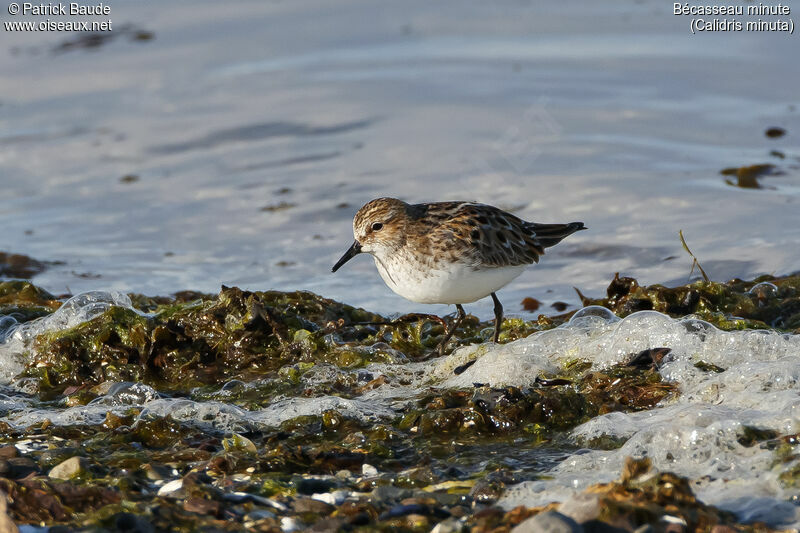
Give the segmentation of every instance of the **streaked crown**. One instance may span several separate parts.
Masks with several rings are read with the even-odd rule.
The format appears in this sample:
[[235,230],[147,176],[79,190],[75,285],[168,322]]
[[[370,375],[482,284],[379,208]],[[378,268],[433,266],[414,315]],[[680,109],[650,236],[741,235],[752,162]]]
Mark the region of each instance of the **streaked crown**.
[[364,252],[375,252],[389,248],[394,248],[401,245],[404,240],[404,227],[408,218],[407,211],[409,204],[394,198],[379,198],[370,201],[359,210],[353,219],[353,232],[355,238],[361,245]]

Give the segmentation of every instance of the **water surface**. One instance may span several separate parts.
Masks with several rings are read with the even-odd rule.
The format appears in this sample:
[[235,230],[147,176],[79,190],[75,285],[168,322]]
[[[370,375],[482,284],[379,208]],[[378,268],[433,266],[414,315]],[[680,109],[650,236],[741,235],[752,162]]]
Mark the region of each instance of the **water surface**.
[[[523,314],[519,301],[529,295],[549,304],[560,299],[578,305],[572,286],[597,295],[617,270],[648,282],[685,282],[691,264],[677,239],[680,228],[710,276],[717,279],[793,271],[799,263],[797,137],[800,126],[797,107],[796,37],[775,33],[690,35],[685,18],[654,2],[567,2],[544,6],[522,2],[376,5],[366,2],[281,2],[194,3],[141,1],[113,5],[113,22],[135,28],[95,47],[57,47],[75,36],[56,33],[5,33],[1,57],[0,181],[4,191],[0,216],[7,250],[65,263],[34,278],[55,293],[100,289],[164,294],[183,289],[215,291],[223,284],[253,288],[308,289],[383,313],[421,311],[385,288],[369,258],[359,258],[334,276],[329,269],[351,240],[350,220],[359,206],[375,196],[392,195],[411,201],[471,199],[502,206],[527,219],[544,222],[582,220],[591,228],[561,244],[502,293],[508,312]],[[761,179],[765,189],[746,190],[724,184],[721,168],[766,162],[776,163],[785,174]],[[492,314],[489,300],[469,307],[484,317]],[[770,140],[763,132],[776,125],[789,134]],[[148,32],[153,38],[136,40],[134,31]]]

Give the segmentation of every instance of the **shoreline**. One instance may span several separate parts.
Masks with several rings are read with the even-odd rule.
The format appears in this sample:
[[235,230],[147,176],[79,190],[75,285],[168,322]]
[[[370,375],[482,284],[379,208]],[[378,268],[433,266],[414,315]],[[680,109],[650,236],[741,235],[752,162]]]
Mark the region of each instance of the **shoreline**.
[[[26,281],[0,282],[0,314],[20,322],[0,346],[5,375],[12,357],[23,371],[2,388],[8,400],[3,408],[0,481],[9,497],[9,514],[18,523],[66,524],[91,530],[144,520],[155,524],[180,523],[189,529],[205,526],[289,530],[298,527],[428,530],[507,530],[559,505],[541,506],[527,489],[556,472],[583,446],[601,453],[618,453],[639,437],[607,434],[592,428],[616,413],[629,417],[673,407],[685,399],[690,381],[715,379],[738,367],[712,346],[707,356],[693,357],[686,383],[675,379],[674,367],[684,356],[681,341],[720,337],[720,347],[748,341],[748,331],[785,332],[790,343],[800,331],[800,274],[717,283],[701,281],[678,287],[640,286],[633,278],[615,276],[604,298],[583,297],[584,309],[531,321],[506,319],[499,346],[488,343],[493,323],[470,316],[456,334],[450,355],[435,358],[429,354],[444,331],[440,319],[427,314],[390,319],[306,292],[251,292],[225,286],[216,296],[185,291],[172,298],[97,292],[74,296],[65,303]],[[686,531],[711,531],[715,524],[768,532],[766,526],[741,526],[736,515],[701,503],[707,494],[700,480],[672,474],[660,464],[634,462],[586,479],[583,496],[572,496],[550,481],[554,501],[565,501],[566,511],[588,498],[593,513],[578,516],[624,528],[677,520]],[[761,448],[785,465],[776,478],[790,493],[800,468],[793,459],[794,435],[768,427],[750,426],[744,420],[732,437],[740,446]],[[625,328],[652,336],[665,327],[676,344],[640,350],[612,335]],[[563,519],[550,513],[538,520]]]

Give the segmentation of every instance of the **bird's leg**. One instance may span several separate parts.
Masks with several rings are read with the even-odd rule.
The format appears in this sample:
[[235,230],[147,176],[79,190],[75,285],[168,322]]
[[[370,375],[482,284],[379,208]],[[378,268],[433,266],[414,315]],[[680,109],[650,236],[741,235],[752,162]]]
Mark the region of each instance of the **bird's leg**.
[[498,343],[503,317],[503,307],[501,303],[494,292],[492,292],[491,296],[494,302],[495,323],[494,340],[493,338],[494,343]]
[[438,352],[440,356],[444,354],[444,350],[446,345],[453,335],[460,324],[463,320],[465,318],[466,314],[461,304],[456,304],[457,312],[457,316],[446,333],[445,336],[440,343],[438,347]]

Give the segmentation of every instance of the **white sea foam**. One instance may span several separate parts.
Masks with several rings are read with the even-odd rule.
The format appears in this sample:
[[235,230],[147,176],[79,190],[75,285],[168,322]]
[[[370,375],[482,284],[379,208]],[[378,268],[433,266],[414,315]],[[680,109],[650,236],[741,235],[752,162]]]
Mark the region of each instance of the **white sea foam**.
[[127,295],[116,291],[90,291],[73,296],[52,314],[18,325],[14,319],[6,316],[0,322],[0,383],[8,383],[23,370],[30,356],[31,344],[37,336],[47,332],[72,328],[103,313],[112,307],[123,307],[136,311]]
[[[609,451],[582,449],[548,472],[553,479],[524,483],[509,490],[499,503],[508,509],[518,504],[537,505],[565,499],[573,492],[594,483],[608,481],[618,477],[627,456],[651,458],[656,468],[671,471],[694,480],[696,493],[704,501],[738,513],[742,520],[766,520],[773,524],[799,524],[800,512],[789,500],[800,492],[782,485],[778,477],[797,462],[779,463],[774,451],[758,444],[748,447],[738,442],[746,426],[773,430],[782,435],[800,432],[800,336],[764,331],[723,331],[696,319],[675,320],[655,312],[647,311],[634,314],[617,323],[612,320],[579,328],[572,324],[524,340],[538,345],[537,351],[543,357],[563,361],[565,357],[587,359],[600,368],[621,362],[629,355],[648,348],[667,347],[672,350],[659,370],[664,379],[678,382],[680,396],[651,410],[635,413],[611,413],[597,417],[576,428],[571,435],[579,443],[603,436],[627,439],[621,448]],[[701,370],[694,365],[700,361],[719,366],[719,372]]]

